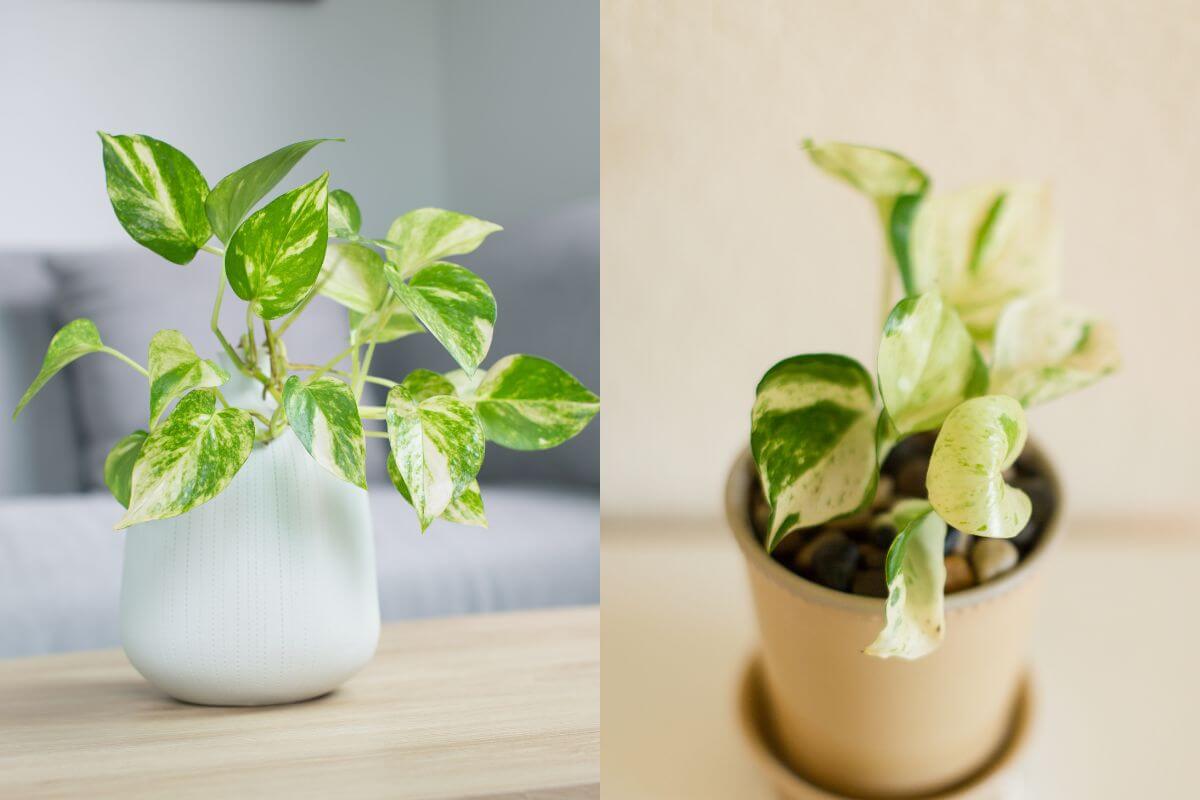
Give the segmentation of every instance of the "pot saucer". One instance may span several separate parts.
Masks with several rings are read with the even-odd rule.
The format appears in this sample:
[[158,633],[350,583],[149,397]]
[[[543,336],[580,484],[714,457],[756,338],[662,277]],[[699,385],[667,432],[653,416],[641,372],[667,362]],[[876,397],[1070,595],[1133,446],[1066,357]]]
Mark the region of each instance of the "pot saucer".
[[[770,781],[778,796],[784,800],[853,800],[848,796],[836,793],[811,783],[793,771],[779,756],[775,749],[765,723],[762,666],[761,656],[756,653],[748,662],[742,674],[738,692],[739,716],[742,730],[757,764]],[[912,800],[1019,800],[1025,796],[1024,785],[1019,767],[1028,750],[1034,723],[1035,694],[1031,677],[1027,674],[1023,680],[1010,736],[1003,749],[989,765],[966,782],[936,794],[921,796]]]

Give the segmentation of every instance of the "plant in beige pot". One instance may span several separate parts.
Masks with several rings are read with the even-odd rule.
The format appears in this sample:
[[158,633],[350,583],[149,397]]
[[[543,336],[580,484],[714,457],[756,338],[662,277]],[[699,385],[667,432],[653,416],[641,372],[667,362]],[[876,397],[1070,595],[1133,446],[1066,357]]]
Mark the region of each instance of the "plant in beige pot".
[[[370,660],[380,631],[373,540],[366,487],[366,439],[386,439],[390,480],[414,509],[422,532],[436,519],[486,527],[478,475],[487,442],[524,451],[551,448],[581,432],[598,410],[598,398],[558,365],[532,355],[508,355],[483,368],[497,314],[493,293],[479,276],[445,259],[472,252],[500,226],[462,214],[427,207],[398,216],[382,239],[362,235],[359,206],[345,190],[329,190],[328,173],[257,206],[307,153],[328,139],[307,140],[276,150],[210,185],[181,151],[148,136],[100,134],[108,194],[118,220],[134,240],[177,265],[188,265],[200,249],[221,256],[222,268],[214,273],[212,331],[222,351],[217,362],[202,358],[179,331],[162,329],[150,340],[146,366],[106,345],[91,320],[74,319],[53,337],[41,369],[14,412],[14,418],[55,373],[81,356],[100,352],[123,360],[148,383],[147,425],[118,441],[105,463],[105,482],[126,511],[115,527],[127,530],[121,604],[122,642],[132,664],[150,681],[176,698],[205,704],[256,705],[307,699],[333,690]],[[347,309],[346,348],[324,364],[311,364],[285,347],[288,328],[318,296]],[[376,346],[429,331],[461,367],[445,375],[419,368],[399,381],[370,373]],[[244,302],[246,326],[235,347],[217,325],[222,302]],[[388,388],[385,405],[363,403],[367,383]]]
[[[769,369],[758,385],[752,413],[750,454],[735,465],[727,488],[728,516],[747,562],[762,638],[760,704],[777,755],[810,783],[854,797],[922,797],[972,783],[1003,750],[1022,701],[1038,568],[1057,531],[1062,499],[1052,467],[1027,441],[1025,408],[1085,386],[1117,368],[1118,355],[1111,327],[1057,299],[1058,235],[1043,187],[1017,185],[980,186],[942,195],[930,193],[927,174],[898,154],[867,147],[809,142],[805,148],[816,165],[868,195],[879,213],[887,244],[883,328],[875,374],[845,355],[817,354],[788,358]],[[904,297],[892,306],[893,274],[898,275]]]

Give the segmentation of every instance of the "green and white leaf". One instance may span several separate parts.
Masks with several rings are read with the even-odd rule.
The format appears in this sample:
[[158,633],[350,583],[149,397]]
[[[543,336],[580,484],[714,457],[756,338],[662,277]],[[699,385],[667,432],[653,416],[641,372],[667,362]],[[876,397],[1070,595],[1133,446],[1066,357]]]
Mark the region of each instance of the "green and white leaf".
[[874,490],[876,478],[876,417],[872,378],[857,361],[840,355],[818,354],[792,357],[773,366],[759,382],[751,420],[751,450],[772,512],[766,547],[771,552],[791,530],[819,524],[857,510]]
[[128,510],[115,527],[120,529],[151,520],[178,516],[208,501],[223,491],[249,456],[254,442],[254,423],[246,411],[235,408],[216,409],[216,398],[211,390],[197,390],[183,397],[165,421],[148,436],[133,470],[131,498]]
[[454,384],[441,374],[425,369],[418,369],[409,373],[400,384],[406,389],[411,397],[418,403],[428,398],[443,395],[455,396],[456,392]]
[[505,447],[520,450],[539,450],[557,446],[581,432],[599,410],[599,398],[573,376],[551,361],[531,355],[510,355],[497,361],[474,390],[475,407],[488,439]]
[[1056,291],[1059,280],[1060,256],[1060,232],[1052,211],[1049,191],[1045,187],[1020,185],[988,185],[925,198],[917,214],[910,242],[910,255],[918,292],[937,288],[946,302],[953,306],[976,338],[988,339],[1003,308],[1014,299]]
[[878,364],[880,394],[891,421],[900,434],[909,434],[937,428],[950,411],[964,400],[986,393],[988,384],[988,370],[968,331],[953,309],[946,305],[935,291],[906,298],[896,305],[886,321],[880,346]]
[[69,364],[87,354],[103,351],[105,347],[93,322],[85,318],[80,318],[66,324],[52,337],[39,372],[20,400],[13,414],[14,421],[27,404],[44,386],[52,377]]
[[445,395],[431,397],[417,402],[404,386],[395,386],[389,391],[386,409],[386,420],[395,468],[410,492],[410,500],[417,514],[422,530],[444,512],[456,495],[474,480],[482,464],[485,444],[483,432],[473,409],[461,400]]
[[227,371],[213,361],[199,358],[190,342],[177,330],[161,330],[154,335],[149,345],[148,366],[150,385],[150,422],[152,428],[162,413],[172,401],[195,389],[219,387],[227,382],[230,377]]
[[872,147],[838,142],[816,142],[807,139],[803,146],[813,163],[829,174],[845,182],[877,202],[889,202],[900,196],[923,194],[930,183],[926,173],[902,155],[891,151]]
[[948,524],[966,533],[997,538],[1012,538],[1024,528],[1031,516],[1031,501],[1025,493],[1005,483],[1002,472],[1013,464],[1023,449],[1027,435],[1025,415],[1019,401],[1005,395],[989,395],[965,401],[946,418],[934,446],[927,475],[928,496],[933,507]]
[[943,552],[947,526],[925,500],[907,500],[897,503],[892,513],[893,524],[900,532],[890,545],[885,564],[889,593],[885,608],[886,626],[864,652],[868,655],[883,658],[917,659],[929,654],[940,645],[945,633],[944,594],[946,575]]
[[[460,491],[439,517],[453,523],[488,528],[480,488],[477,480],[472,480],[465,488]],[[399,471],[394,458],[389,454],[387,461],[387,472],[394,486],[411,506],[412,502],[411,495]]]
[[319,293],[356,312],[367,315],[383,304],[389,293],[388,283],[384,275],[384,260],[376,251],[362,244],[343,242],[330,242],[327,246],[322,268]]
[[226,276],[238,297],[249,302],[257,315],[265,319],[275,319],[293,310],[311,291],[323,264],[327,241],[327,172],[314,181],[280,196],[249,217],[232,236],[224,260]]
[[339,188],[329,193],[329,211],[328,224],[329,236],[346,239],[356,238],[361,228],[361,213],[356,201],[350,193]]
[[993,364],[994,391],[1013,396],[1026,406],[1047,401],[1087,386],[1116,370],[1121,363],[1114,330],[1110,324],[1053,298],[1039,297],[1016,300],[1001,313],[995,333]]
[[104,463],[104,478],[106,485],[114,497],[124,507],[128,508],[132,489],[132,473],[143,447],[145,441],[149,434],[144,430],[137,430],[119,440],[109,452]]
[[455,369],[444,374],[445,378],[455,387],[455,391],[458,397],[473,403],[475,398],[475,392],[486,376],[486,371],[476,371],[469,374],[461,369]]
[[303,141],[288,145],[252,162],[221,179],[210,192],[205,203],[205,208],[213,233],[223,242],[227,243],[247,213],[278,184],[307,153],[322,142],[345,140],[324,138]]
[[496,316],[496,303],[491,290],[483,280],[463,267],[447,263],[438,263],[424,268],[406,284],[394,269],[387,269],[385,273],[394,291],[401,301],[437,339],[464,370],[472,373],[486,355],[491,343]]
[[194,163],[183,153],[162,141],[141,135],[115,135],[99,132],[102,145],[108,197],[120,224],[135,241],[176,264],[187,264],[212,235],[204,204],[210,188]]
[[408,278],[424,268],[450,256],[466,254],[475,251],[489,235],[502,229],[499,225],[464,214],[435,208],[421,208],[409,212],[396,219],[390,227],[385,242],[381,243],[389,251],[389,259],[398,266],[401,277]]
[[326,375],[306,384],[298,376],[289,376],[284,386],[283,397],[285,411],[290,426],[307,451],[319,464],[336,477],[365,489],[365,438],[356,400],[350,387],[340,380]]
[[393,298],[379,310],[364,314],[354,311],[349,312],[352,344],[386,343],[415,334],[425,332],[425,328],[404,304]]

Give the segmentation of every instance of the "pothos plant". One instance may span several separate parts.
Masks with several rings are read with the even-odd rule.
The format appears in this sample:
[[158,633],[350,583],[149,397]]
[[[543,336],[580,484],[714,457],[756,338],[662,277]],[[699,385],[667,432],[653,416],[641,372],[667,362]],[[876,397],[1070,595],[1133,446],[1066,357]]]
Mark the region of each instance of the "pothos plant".
[[[422,531],[437,517],[472,525],[487,525],[478,482],[486,441],[522,451],[551,448],[578,434],[598,411],[598,398],[570,374],[548,360],[529,355],[508,355],[483,370],[498,310],[490,288],[477,274],[444,259],[472,252],[500,226],[463,214],[432,208],[416,209],[397,218],[381,239],[362,235],[360,210],[349,192],[328,187],[328,173],[278,196],[251,212],[310,150],[331,138],[290,144],[231,173],[211,187],[186,154],[148,135],[100,135],[108,194],[117,219],[134,240],[177,265],[187,265],[201,249],[221,257],[224,266],[216,274],[211,329],[233,368],[260,385],[267,411],[231,406],[220,389],[231,377],[222,365],[201,357],[179,331],[161,330],[149,342],[147,367],[104,344],[92,320],[78,318],[54,335],[40,371],[18,404],[14,418],[56,372],[87,353],[106,353],[125,362],[149,382],[148,424],[119,441],[105,460],[105,482],[126,511],[115,528],[181,515],[213,498],[226,488],[255,448],[294,434],[317,463],[338,478],[365,489],[365,438],[387,438],[391,449],[386,468],[396,488],[414,508]],[[283,339],[288,329],[318,295],[347,308],[347,340],[345,349],[322,365],[293,361]],[[461,368],[445,375],[419,368],[397,382],[370,372],[376,346],[425,331],[435,336]],[[245,328],[235,348],[217,324],[227,284],[246,307]],[[367,382],[388,387],[385,406],[361,404]],[[384,421],[387,430],[369,430],[371,421]]]
[[[752,413],[751,450],[771,512],[764,543],[770,552],[795,530],[853,515],[871,505],[886,454],[903,439],[925,431],[938,431],[926,479],[928,499],[903,500],[890,512],[897,534],[886,555],[886,626],[864,652],[879,657],[918,658],[934,650],[944,637],[944,542],[949,526],[975,536],[1012,538],[1031,518],[1031,499],[1003,477],[1027,442],[1025,408],[1088,385],[1117,368],[1119,357],[1111,326],[1057,299],[1059,238],[1044,187],[1017,185],[980,186],[945,194],[932,194],[927,173],[899,154],[869,147],[809,141],[804,147],[816,166],[850,184],[873,202],[883,227],[886,249],[882,311],[885,317],[875,376],[852,358],[828,354],[801,355],[778,362],[760,380]],[[894,275],[898,275],[904,297],[892,307]]]

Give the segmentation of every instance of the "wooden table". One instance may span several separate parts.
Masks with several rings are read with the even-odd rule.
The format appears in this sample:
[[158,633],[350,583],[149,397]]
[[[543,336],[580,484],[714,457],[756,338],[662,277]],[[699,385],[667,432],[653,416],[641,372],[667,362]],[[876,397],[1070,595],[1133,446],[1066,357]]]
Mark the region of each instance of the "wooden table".
[[[1034,670],[1040,700],[1034,742],[1024,772],[1028,800],[1197,797],[1196,748],[1200,741],[1200,645],[1195,634],[1200,548],[1200,519],[1148,516],[1144,518],[1076,517],[1068,520],[1067,537],[1048,565],[1035,639]],[[738,731],[734,698],[736,678],[758,642],[743,560],[722,521],[672,522],[604,519],[602,543],[603,773],[605,796],[624,800],[770,800],[775,796],[755,766]]]
[[386,624],[375,661],[342,688],[323,698],[295,705],[242,709],[191,706],[168,699],[140,678],[119,650],[0,661],[0,798],[96,797],[417,798],[424,800],[572,800],[599,797],[599,608],[593,607]]

